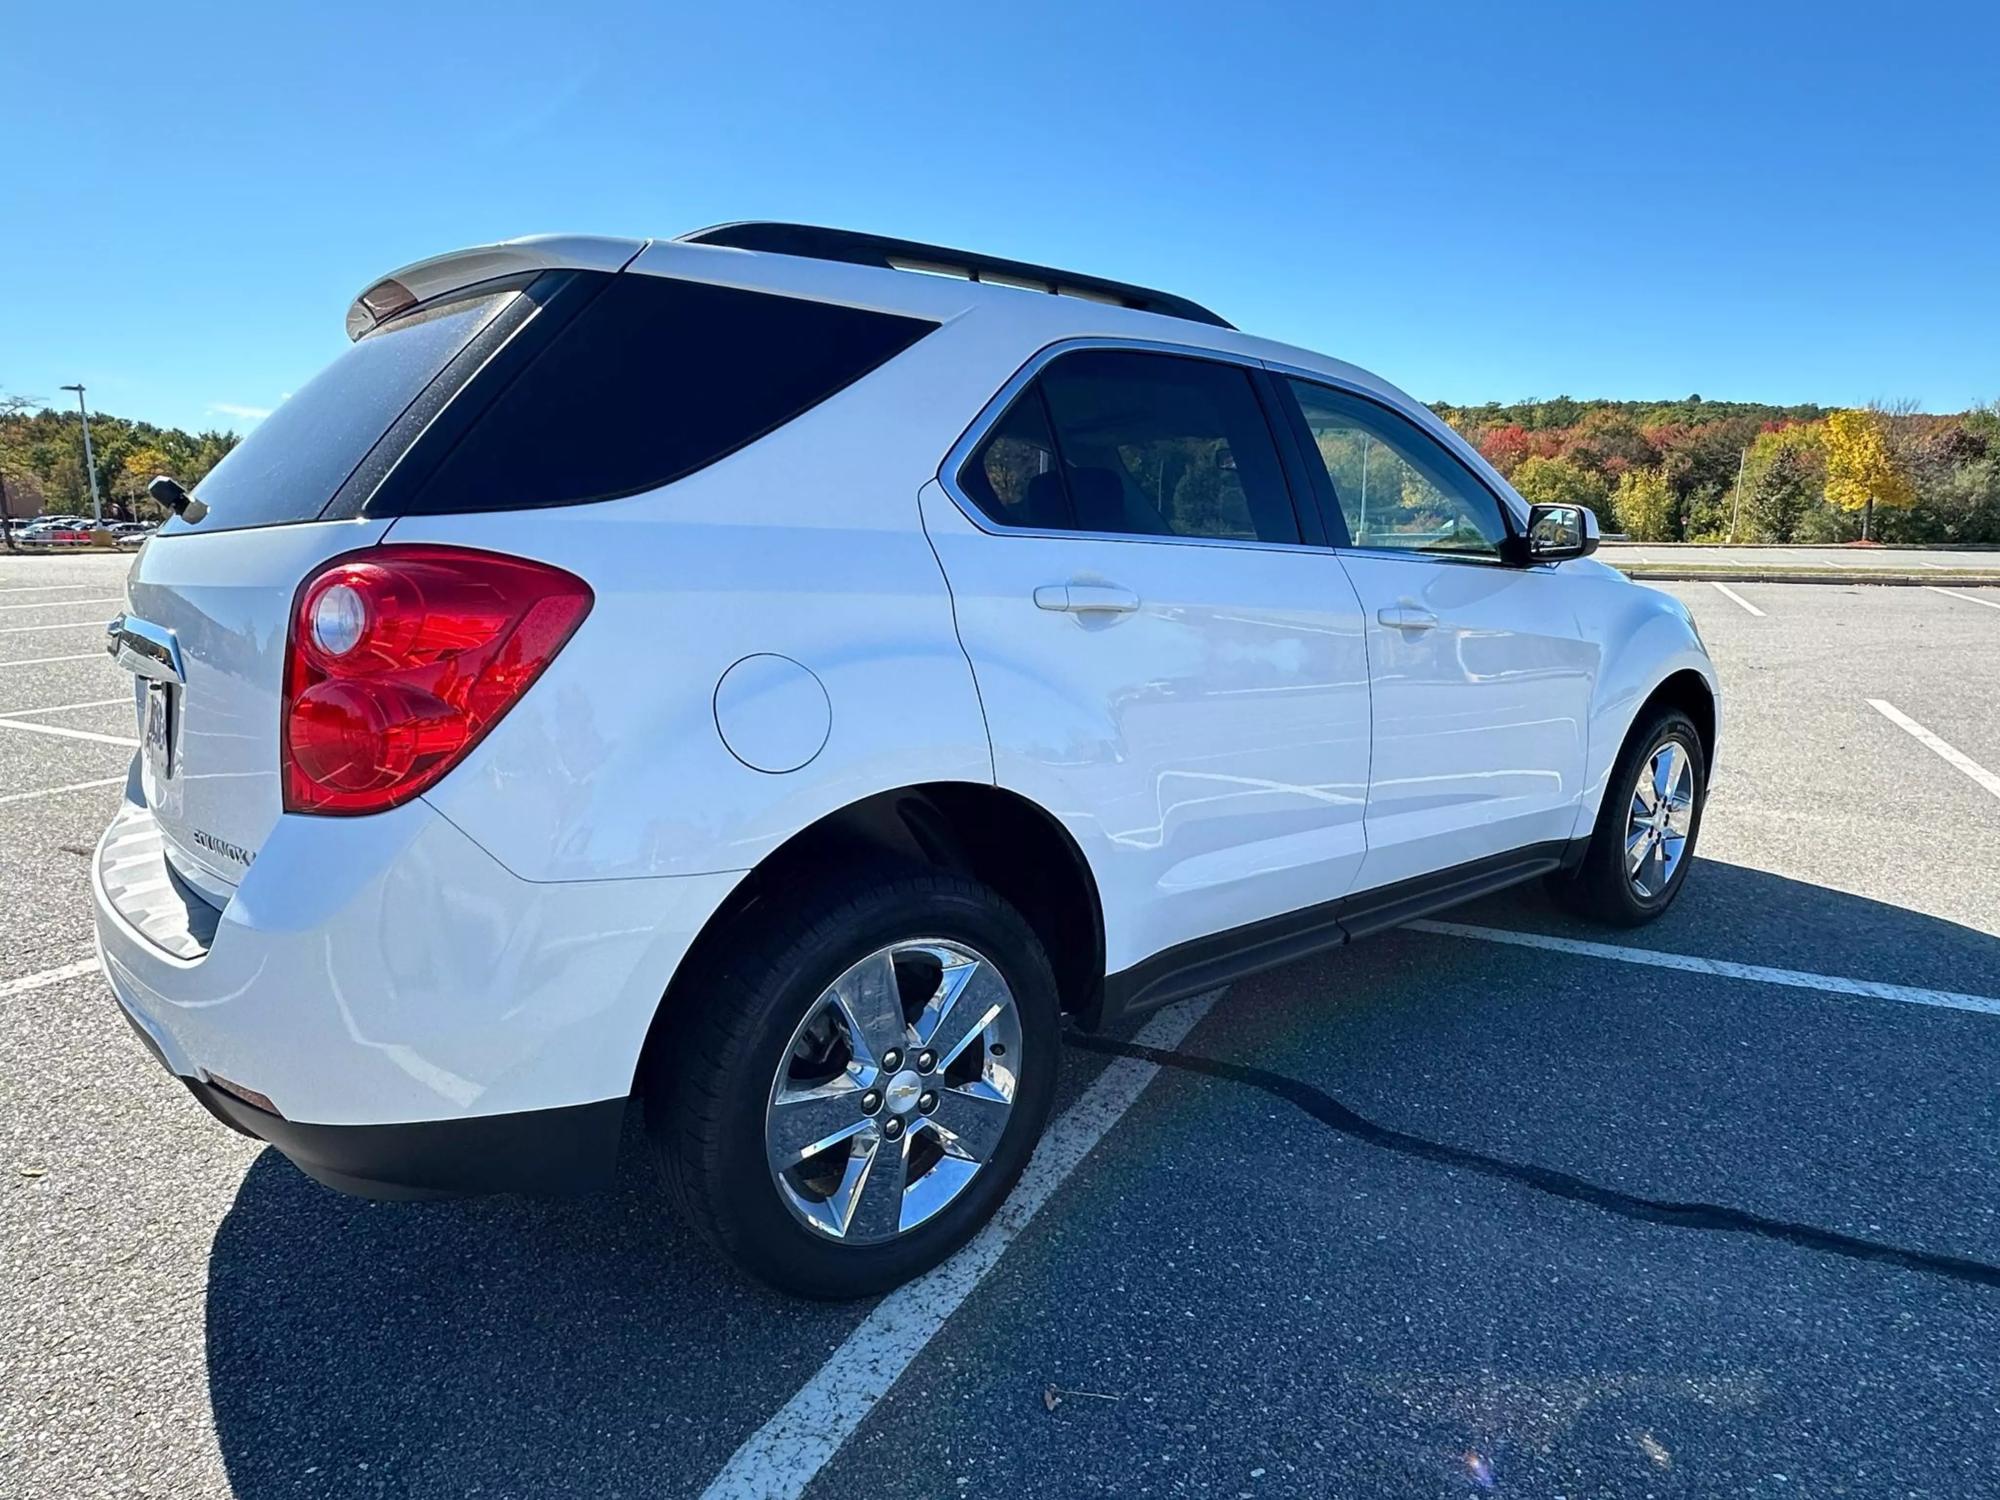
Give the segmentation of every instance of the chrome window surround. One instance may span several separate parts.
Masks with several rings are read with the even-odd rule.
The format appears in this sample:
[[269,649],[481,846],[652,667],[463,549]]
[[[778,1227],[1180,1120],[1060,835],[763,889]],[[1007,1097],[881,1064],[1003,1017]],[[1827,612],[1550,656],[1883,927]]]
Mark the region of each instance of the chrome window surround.
[[1206,347],[1119,337],[1092,336],[1060,340],[1034,353],[989,400],[945,456],[935,477],[940,487],[973,525],[989,535],[1131,543],[1185,545],[1288,552],[1335,553],[1350,551],[1442,564],[1504,565],[1497,556],[1428,553],[1392,548],[1335,547],[1329,544],[1268,542],[1259,540],[1003,526],[993,521],[959,486],[957,475],[1024,388],[1057,358],[1077,351],[1114,349],[1199,359],[1316,383],[1376,405],[1404,418],[1442,446],[1475,483],[1492,495],[1504,514],[1517,528],[1525,529],[1526,519],[1503,493],[1496,490],[1428,429],[1421,417],[1373,392],[1321,372]]

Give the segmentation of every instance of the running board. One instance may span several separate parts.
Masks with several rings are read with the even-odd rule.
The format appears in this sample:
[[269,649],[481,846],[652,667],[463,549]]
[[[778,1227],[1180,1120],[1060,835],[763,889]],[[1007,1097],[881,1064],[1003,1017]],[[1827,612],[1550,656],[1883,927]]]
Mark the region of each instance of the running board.
[[1085,1024],[1093,1029],[1312,955],[1574,865],[1581,857],[1588,840],[1549,842],[1429,874],[1185,942],[1106,978],[1100,1004],[1086,1013]]

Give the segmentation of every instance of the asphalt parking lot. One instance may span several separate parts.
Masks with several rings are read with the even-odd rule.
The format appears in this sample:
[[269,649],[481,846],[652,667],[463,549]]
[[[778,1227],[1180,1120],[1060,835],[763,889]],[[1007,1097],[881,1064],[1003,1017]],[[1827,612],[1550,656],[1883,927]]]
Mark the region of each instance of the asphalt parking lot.
[[134,738],[127,680],[99,650],[129,557],[0,558],[0,1495],[684,1495],[942,1496],[1975,1495],[2000,1483],[2000,589],[1663,584],[1691,605],[1726,681],[1723,757],[1696,867],[1675,911],[1638,934],[1586,928],[1524,890],[1174,1008],[1132,1036],[1068,1049],[1062,1115],[1019,1202],[969,1256],[874,1307],[793,1303],[739,1281],[668,1219],[634,1156],[617,1191],[594,1199],[385,1205],[339,1197],[206,1118],[127,1033],[89,961],[88,855],[114,804]]

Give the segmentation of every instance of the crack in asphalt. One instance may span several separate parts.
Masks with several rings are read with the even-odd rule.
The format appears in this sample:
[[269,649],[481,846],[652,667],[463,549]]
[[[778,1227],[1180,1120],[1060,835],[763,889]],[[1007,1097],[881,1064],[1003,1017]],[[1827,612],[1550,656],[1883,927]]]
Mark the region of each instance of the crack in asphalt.
[[1366,1118],[1314,1085],[1262,1068],[1081,1033],[1069,1033],[1065,1040],[1082,1050],[1137,1059],[1251,1087],[1288,1102],[1322,1124],[1357,1141],[1404,1156],[1461,1169],[1629,1219],[1670,1227],[1747,1234],[1824,1253],[1942,1276],[1975,1285],[2000,1288],[2000,1266],[1956,1256],[1919,1251],[1809,1225],[1780,1220],[1722,1205],[1652,1199],[1622,1192],[1558,1170],[1510,1160],[1392,1129]]

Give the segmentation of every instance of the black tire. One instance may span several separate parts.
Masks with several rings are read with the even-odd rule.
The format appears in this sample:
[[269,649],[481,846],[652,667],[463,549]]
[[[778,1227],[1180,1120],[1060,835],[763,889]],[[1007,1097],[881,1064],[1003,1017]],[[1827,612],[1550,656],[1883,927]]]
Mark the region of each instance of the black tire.
[[[1692,866],[1707,794],[1707,766],[1700,736],[1690,717],[1678,709],[1662,708],[1650,712],[1634,725],[1612,770],[1584,859],[1572,874],[1550,878],[1549,891],[1573,911],[1610,925],[1632,928],[1655,920],[1675,902]],[[1633,791],[1641,766],[1670,741],[1678,743],[1689,757],[1694,785],[1693,800],[1686,841],[1676,868],[1661,890],[1649,895],[1636,888],[1626,869],[1625,848]]]
[[[734,1263],[780,1290],[826,1300],[883,1293],[939,1263],[970,1239],[1004,1200],[1025,1167],[1049,1115],[1058,1065],[1060,1008],[1056,982],[1040,941],[1018,912],[989,888],[957,875],[907,867],[859,873],[850,867],[820,882],[787,886],[759,902],[710,943],[676,989],[677,1012],[650,1050],[641,1086],[647,1129],[666,1188],[678,1212]],[[766,1155],[766,1110],[777,1071],[800,1025],[835,979],[884,946],[921,938],[963,943],[994,964],[1012,992],[1022,1031],[1014,1102],[997,1145],[962,1191],[929,1219],[882,1243],[849,1244],[807,1228],[786,1204]]]

